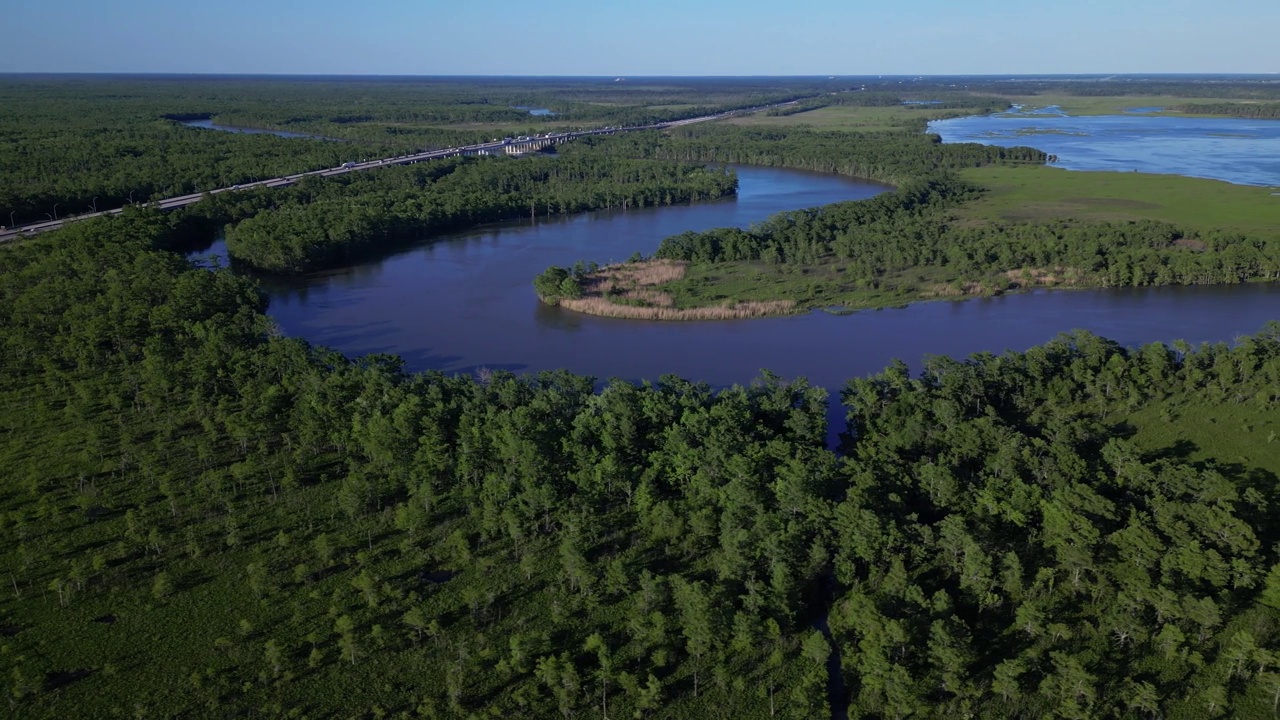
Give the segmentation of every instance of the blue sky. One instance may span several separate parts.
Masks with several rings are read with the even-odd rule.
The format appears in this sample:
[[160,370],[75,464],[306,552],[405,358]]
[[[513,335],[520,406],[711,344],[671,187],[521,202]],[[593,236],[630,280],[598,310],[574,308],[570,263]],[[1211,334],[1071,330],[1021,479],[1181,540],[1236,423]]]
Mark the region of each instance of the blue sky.
[[1274,34],[1280,26],[1280,3],[1275,0],[976,0],[964,3],[951,0],[565,0],[128,0],[111,6],[85,0],[6,0],[0,14],[0,72],[147,72],[357,74],[648,75],[979,74],[1213,72],[1280,72]]

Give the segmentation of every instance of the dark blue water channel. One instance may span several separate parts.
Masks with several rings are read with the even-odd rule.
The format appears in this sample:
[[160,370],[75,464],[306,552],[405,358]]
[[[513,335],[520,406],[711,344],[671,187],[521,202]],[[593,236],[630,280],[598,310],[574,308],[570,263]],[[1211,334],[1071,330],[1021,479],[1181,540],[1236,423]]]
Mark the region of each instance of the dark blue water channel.
[[[1054,165],[1073,170],[1161,173],[1216,179],[1238,184],[1280,187],[1280,121],[1231,118],[1207,118],[1145,115],[1160,108],[1137,108],[1125,115],[1070,117],[1053,107],[1035,110],[967,117],[931,122],[928,128],[947,142],[977,142],[1007,147],[1020,145],[1033,146],[1057,157]],[[1280,203],[1276,214],[1280,220]]]
[[650,254],[664,237],[687,230],[749,225],[776,212],[872,196],[884,187],[839,176],[778,169],[739,167],[740,191],[736,198],[697,205],[592,213],[569,218],[505,223],[435,238],[375,261],[300,278],[261,280],[271,299],[268,311],[286,334],[338,349],[351,357],[374,352],[398,353],[412,370],[436,369],[467,373],[483,368],[528,372],[561,368],[599,378],[656,379],[667,372],[718,386],[750,382],[765,368],[788,378],[803,377],[836,393],[847,378],[878,372],[896,357],[915,367],[926,353],[964,356],[981,351],[1023,350],[1071,329],[1082,328],[1130,345],[1155,341],[1226,341],[1259,330],[1268,319],[1280,319],[1280,285],[1261,285],[1041,292],[959,302],[934,302],[841,316],[819,311],[798,316],[717,322],[656,322],[593,317],[541,305],[531,289],[532,276],[552,264],[566,265],[578,260],[622,260],[636,251]]
[[342,142],[342,139],[311,134],[286,131],[241,127],[215,124],[211,118],[183,121],[180,123],[187,127],[243,134],[267,134],[287,138],[313,139]]

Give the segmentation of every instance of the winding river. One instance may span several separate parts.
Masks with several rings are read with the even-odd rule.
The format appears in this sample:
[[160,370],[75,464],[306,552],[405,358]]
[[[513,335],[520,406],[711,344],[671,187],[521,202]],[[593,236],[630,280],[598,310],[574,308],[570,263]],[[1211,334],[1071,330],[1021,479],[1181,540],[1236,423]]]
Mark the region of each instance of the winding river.
[[[740,187],[738,197],[704,204],[583,214],[575,217],[503,223],[432,239],[372,262],[298,278],[260,280],[271,301],[268,310],[284,333],[337,349],[350,356],[378,352],[400,354],[409,369],[471,373],[483,368],[528,372],[561,368],[599,378],[655,379],[668,372],[717,386],[751,382],[764,367],[786,378],[803,377],[836,393],[847,378],[877,372],[896,357],[915,367],[927,353],[962,357],[979,351],[1023,350],[1080,327],[1126,344],[1184,339],[1192,343],[1226,341],[1259,330],[1267,320],[1280,319],[1280,285],[1201,286],[1083,291],[1044,291],[959,302],[939,301],[841,316],[818,311],[803,315],[762,319],[685,323],[627,320],[582,315],[542,305],[532,293],[531,278],[549,265],[624,259],[634,251],[651,252],[664,237],[686,230],[748,225],[780,211],[874,196],[884,187],[840,176],[771,168],[739,167]],[[832,404],[833,435],[843,425],[837,403]],[[209,252],[223,254],[220,241]]]

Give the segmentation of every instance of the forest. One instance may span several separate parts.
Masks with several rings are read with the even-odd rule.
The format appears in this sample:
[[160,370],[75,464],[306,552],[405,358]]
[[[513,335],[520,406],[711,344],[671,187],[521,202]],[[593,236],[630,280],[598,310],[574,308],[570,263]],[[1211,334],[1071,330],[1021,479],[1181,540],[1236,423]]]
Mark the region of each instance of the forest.
[[1006,148],[972,143],[943,144],[937,135],[902,131],[863,133],[812,130],[805,128],[770,128],[706,125],[673,128],[662,133],[646,132],[616,136],[583,138],[579,143],[618,157],[645,158],[698,163],[732,163],[785,167],[842,174],[893,184],[962,168],[992,165],[1043,164],[1047,159],[1046,153],[1029,147]]
[[[280,333],[254,280],[229,268],[205,268],[179,253],[222,225],[237,259],[276,272],[306,271],[391,246],[407,236],[506,217],[693,201],[735,192],[734,161],[873,177],[897,187],[873,199],[781,214],[749,229],[674,235],[658,255],[699,265],[738,262],[792,270],[832,261],[866,284],[909,271],[1075,270],[1091,283],[1229,282],[1280,277],[1276,240],[1157,223],[964,223],[952,214],[985,192],[955,175],[967,167],[1045,163],[1037,149],[942,144],[926,133],[851,133],[714,126],[577,141],[556,157],[466,158],[301,182],[289,188],[222,193],[168,214],[143,206],[0,247],[0,688],[13,718],[866,718],[1275,718],[1280,707],[1280,322],[1230,344],[1126,346],[1078,331],[1026,351],[897,363],[832,389],[847,421],[837,447],[827,446],[829,390],[764,371],[750,385],[721,388],[669,375],[645,383],[551,372],[411,373],[391,354],[352,358]],[[124,202],[351,159],[351,151],[416,148],[431,139],[562,121],[509,113],[518,104],[597,122],[845,91],[901,100],[897,79],[726,79],[625,87],[587,78],[519,88],[502,78],[430,88],[422,82],[276,81],[0,79],[3,202],[34,218],[52,203]],[[343,142],[226,134],[181,127],[192,116],[317,133]],[[586,265],[542,275],[539,289],[573,294]],[[1247,100],[1262,84],[1218,83],[1198,95]],[[941,92],[942,82],[922,79],[910,91]]]
[[[0,291],[4,483],[0,529],[8,589],[0,600],[0,658],[11,708],[22,716],[565,717],[827,717],[835,706],[863,718],[972,714],[983,717],[1271,717],[1280,688],[1275,502],[1280,361],[1280,325],[1234,345],[1127,348],[1078,332],[1022,354],[929,360],[916,378],[901,363],[840,390],[850,423],[838,454],[824,446],[826,390],[764,374],[755,384],[720,391],[673,377],[641,385],[554,373],[409,374],[389,355],[351,360],[273,332],[252,283],[226,270],[201,270],[166,250],[201,220],[141,211],[83,224],[4,250]],[[1229,412],[1261,451],[1248,464],[1199,462],[1178,447],[1142,449],[1131,437],[1145,409],[1162,407],[1160,422]]]
[[1236,117],[1251,119],[1280,119],[1280,103],[1192,103],[1174,106],[1169,109],[1182,113],[1208,115]]
[[[876,91],[869,92],[861,91],[855,92],[833,93],[823,96],[804,99],[789,105],[768,110],[764,115],[778,117],[799,114],[823,107],[838,106],[878,107],[907,106],[933,110],[943,109],[952,110],[965,110],[967,114],[985,114],[1008,109],[1009,102],[1002,98],[947,91],[923,94],[916,92],[906,95],[899,93]],[[920,101],[916,96],[929,98]]]

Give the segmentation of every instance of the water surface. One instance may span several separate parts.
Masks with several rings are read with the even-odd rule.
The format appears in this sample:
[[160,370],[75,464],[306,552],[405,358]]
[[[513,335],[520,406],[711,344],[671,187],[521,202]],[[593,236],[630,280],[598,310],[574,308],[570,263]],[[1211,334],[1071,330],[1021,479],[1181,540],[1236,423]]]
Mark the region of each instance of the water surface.
[[967,117],[930,122],[929,129],[947,142],[976,142],[1008,147],[1022,145],[1035,147],[1057,157],[1056,166],[1074,170],[1138,172],[1187,175],[1249,185],[1280,185],[1280,121],[1231,118],[1203,118],[1144,115],[1149,108],[1136,108],[1126,115],[1069,117],[1055,107],[1031,111]]
[[[528,372],[563,368],[599,378],[656,379],[667,372],[718,386],[750,382],[765,368],[789,378],[800,376],[836,392],[847,378],[878,372],[897,357],[916,368],[927,353],[962,357],[980,351],[1024,350],[1071,329],[1083,328],[1128,345],[1157,341],[1227,341],[1259,330],[1267,320],[1280,319],[1280,285],[1256,285],[1041,292],[959,302],[934,302],[840,316],[819,311],[798,316],[714,322],[658,322],[583,316],[539,303],[531,288],[532,277],[551,264],[624,259],[634,252],[651,253],[663,237],[687,230],[749,225],[776,212],[872,196],[884,187],[838,176],[779,169],[739,167],[740,191],[736,198],[696,205],[585,214],[569,218],[505,223],[433,239],[379,260],[300,278],[262,280],[271,300],[268,311],[286,334],[335,348],[352,357],[375,352],[400,354],[410,369],[471,373],[483,368]],[[833,406],[833,431],[839,429],[840,412]]]
[[332,141],[342,141],[339,139],[318,135],[277,130],[250,128],[215,124],[212,119],[205,119],[182,121],[181,124],[188,127],[246,134],[268,134],[288,138],[305,138]]

